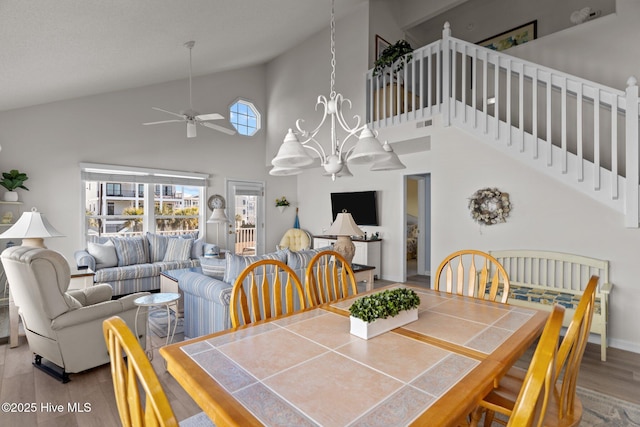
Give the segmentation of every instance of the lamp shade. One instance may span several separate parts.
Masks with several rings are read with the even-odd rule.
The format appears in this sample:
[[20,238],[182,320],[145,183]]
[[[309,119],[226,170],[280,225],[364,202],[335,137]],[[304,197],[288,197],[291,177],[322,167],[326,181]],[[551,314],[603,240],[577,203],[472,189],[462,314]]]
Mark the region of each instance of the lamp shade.
[[389,143],[386,140],[383,145],[383,149],[390,154],[390,158],[373,164],[370,170],[373,171],[381,171],[390,170],[405,169],[406,167],[400,160],[397,154],[393,150]]
[[331,235],[340,236],[350,236],[354,235],[359,236],[363,236],[364,232],[357,226],[351,214],[345,211],[338,213],[335,220],[327,232],[327,234]]
[[351,163],[356,164],[360,164],[376,162],[385,160],[389,158],[390,154],[384,150],[381,144],[375,137],[372,131],[367,127],[362,130],[357,143],[347,160]]
[[295,167],[291,168],[282,167],[278,166],[274,166],[269,172],[270,175],[275,176],[288,176],[301,174],[303,171],[303,169]]
[[292,129],[289,129],[283,143],[280,147],[276,156],[271,162],[274,166],[289,169],[307,166],[313,163],[313,159],[309,155],[304,147],[298,140]]
[[210,217],[207,221],[207,223],[229,223],[230,221],[226,215],[224,209],[220,208],[214,208],[212,214]]
[[6,231],[0,235],[0,238],[18,238],[23,239],[23,246],[33,246],[44,247],[43,239],[50,237],[65,237],[61,233],[56,230],[48,221],[45,216],[36,210],[35,208],[28,212],[24,212],[15,224]]

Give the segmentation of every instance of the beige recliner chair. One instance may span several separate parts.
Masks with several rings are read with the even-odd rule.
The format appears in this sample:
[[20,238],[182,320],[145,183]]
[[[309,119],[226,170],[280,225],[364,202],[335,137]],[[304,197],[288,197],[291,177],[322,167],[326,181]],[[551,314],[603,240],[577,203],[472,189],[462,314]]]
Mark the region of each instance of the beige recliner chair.
[[276,247],[277,251],[288,247],[292,251],[308,250],[311,245],[311,239],[308,233],[304,230],[295,228],[291,228],[286,231],[280,242]]
[[[138,297],[149,293],[132,294],[112,301],[112,288],[107,284],[99,284],[83,290],[67,290],[70,283],[70,268],[65,258],[58,252],[42,248],[19,246],[14,246],[3,251],[1,257],[13,298],[21,316],[25,332],[30,349],[34,354],[34,366],[65,382],[69,381],[68,373],[76,373],[110,362],[102,330],[102,322],[109,317],[116,315],[122,318],[135,331],[136,314],[137,306],[132,302]],[[146,343],[146,310],[140,309],[137,331],[143,331],[138,338],[143,348]],[[43,362],[43,358],[57,366],[53,367],[48,363]]]

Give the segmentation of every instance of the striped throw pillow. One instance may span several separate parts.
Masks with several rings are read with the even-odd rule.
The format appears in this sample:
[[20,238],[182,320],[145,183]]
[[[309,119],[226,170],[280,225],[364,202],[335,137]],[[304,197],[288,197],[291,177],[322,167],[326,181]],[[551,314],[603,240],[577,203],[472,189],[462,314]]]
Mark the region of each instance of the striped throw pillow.
[[185,261],[190,259],[191,252],[191,248],[193,243],[192,239],[172,238],[168,239],[167,248],[162,262],[175,261]]
[[112,240],[116,249],[119,267],[131,265],[148,263],[148,245],[147,240],[143,237],[133,237],[129,238],[115,238]]

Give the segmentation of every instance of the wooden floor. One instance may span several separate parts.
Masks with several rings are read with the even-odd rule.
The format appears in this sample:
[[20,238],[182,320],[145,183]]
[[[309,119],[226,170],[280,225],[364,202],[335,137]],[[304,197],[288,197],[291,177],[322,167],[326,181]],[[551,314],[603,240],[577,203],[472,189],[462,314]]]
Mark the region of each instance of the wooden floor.
[[[33,368],[31,364],[32,359],[25,337],[21,335],[19,347],[10,349],[7,344],[0,345],[0,403],[35,403],[35,412],[7,413],[3,411],[0,415],[0,423],[1,427],[54,426],[120,426],[108,364],[79,374],[71,374],[71,382],[63,384],[42,372]],[[629,401],[640,404],[640,355],[613,348],[608,349],[608,362],[600,362],[600,346],[596,344],[588,344],[582,365],[578,383],[581,386]],[[153,364],[178,419],[183,419],[200,411],[198,407],[169,374],[165,370],[163,361],[155,349]],[[73,412],[69,405],[85,409],[85,403],[90,406],[86,412]],[[518,364],[525,366],[530,355],[529,351]],[[376,287],[383,285],[385,281],[376,281]],[[161,345],[165,339],[158,339],[157,345]],[[62,404],[62,410],[56,407]]]

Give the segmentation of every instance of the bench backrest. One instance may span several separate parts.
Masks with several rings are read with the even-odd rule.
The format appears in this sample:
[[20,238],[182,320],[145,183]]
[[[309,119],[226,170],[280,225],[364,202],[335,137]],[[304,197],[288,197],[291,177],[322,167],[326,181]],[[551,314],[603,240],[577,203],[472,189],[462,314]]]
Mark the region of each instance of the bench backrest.
[[582,293],[592,275],[600,276],[597,294],[599,294],[601,286],[609,283],[609,262],[605,260],[565,253],[549,251],[529,250],[502,250],[490,252],[503,266],[507,272],[512,284],[518,284],[540,288],[546,288],[560,290],[573,293]]

